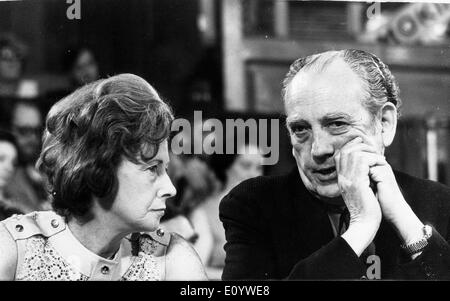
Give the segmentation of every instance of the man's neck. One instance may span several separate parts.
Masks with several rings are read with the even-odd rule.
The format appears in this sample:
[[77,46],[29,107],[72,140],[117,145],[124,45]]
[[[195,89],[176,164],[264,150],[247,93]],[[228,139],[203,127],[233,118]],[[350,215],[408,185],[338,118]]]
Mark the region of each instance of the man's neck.
[[345,207],[345,203],[342,197],[340,196],[331,198],[322,196],[313,191],[311,191],[307,189],[312,196],[313,194],[313,197],[319,200],[323,203],[327,205],[339,207]]

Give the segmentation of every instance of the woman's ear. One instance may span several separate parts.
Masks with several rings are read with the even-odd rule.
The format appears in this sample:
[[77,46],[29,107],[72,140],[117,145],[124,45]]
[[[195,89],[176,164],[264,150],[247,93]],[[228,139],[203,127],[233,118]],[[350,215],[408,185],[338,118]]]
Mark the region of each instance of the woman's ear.
[[382,138],[383,146],[386,147],[390,146],[395,136],[397,124],[397,109],[394,104],[388,102],[383,105],[381,111]]

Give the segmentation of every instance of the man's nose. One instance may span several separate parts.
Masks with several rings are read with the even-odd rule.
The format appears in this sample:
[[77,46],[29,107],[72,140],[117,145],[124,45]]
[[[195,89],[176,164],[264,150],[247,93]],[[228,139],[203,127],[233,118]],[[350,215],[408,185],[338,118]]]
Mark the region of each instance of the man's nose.
[[322,132],[318,132],[313,135],[313,140],[311,149],[311,153],[313,158],[317,163],[321,163],[328,158],[334,154],[334,148],[332,139],[327,134]]
[[162,187],[160,190],[160,198],[169,198],[175,196],[177,192],[176,189],[167,173],[165,173],[162,185]]

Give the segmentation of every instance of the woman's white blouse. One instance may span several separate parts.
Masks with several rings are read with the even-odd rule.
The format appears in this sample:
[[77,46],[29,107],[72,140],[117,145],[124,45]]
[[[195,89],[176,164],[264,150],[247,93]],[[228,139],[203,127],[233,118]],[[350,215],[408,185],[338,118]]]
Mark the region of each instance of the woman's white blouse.
[[118,251],[113,259],[109,260],[101,257],[84,247],[73,235],[62,217],[51,211],[34,212],[26,215],[16,215],[2,221],[17,244],[18,258],[15,279],[20,280],[153,280],[165,280],[165,258],[171,235],[160,231],[149,233],[136,233],[124,238]]

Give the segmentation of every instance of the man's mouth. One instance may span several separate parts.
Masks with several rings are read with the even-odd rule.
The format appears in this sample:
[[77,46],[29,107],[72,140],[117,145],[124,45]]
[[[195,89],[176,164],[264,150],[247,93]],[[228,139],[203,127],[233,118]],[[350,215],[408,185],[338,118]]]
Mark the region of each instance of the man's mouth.
[[337,174],[336,169],[333,165],[333,167],[323,168],[314,170],[314,173],[317,179],[318,179],[321,181],[326,182],[335,180],[337,178]]

